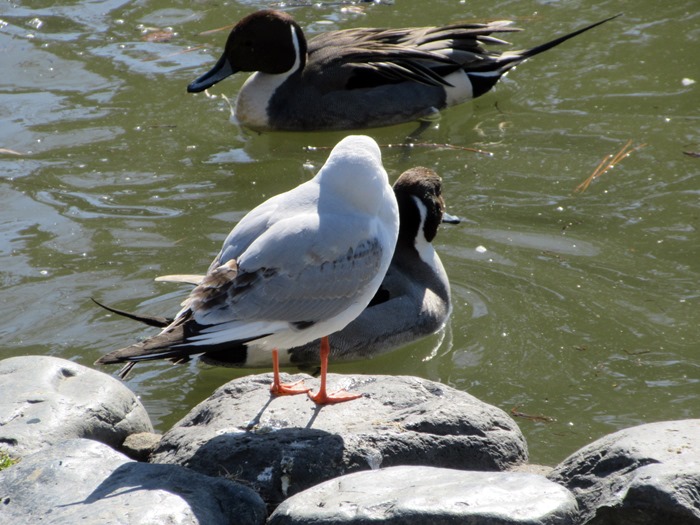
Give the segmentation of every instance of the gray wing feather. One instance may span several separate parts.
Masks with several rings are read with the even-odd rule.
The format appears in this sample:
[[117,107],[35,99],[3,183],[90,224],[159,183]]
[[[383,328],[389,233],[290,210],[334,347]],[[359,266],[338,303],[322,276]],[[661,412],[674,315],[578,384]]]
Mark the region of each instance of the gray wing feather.
[[212,271],[219,266],[231,260],[237,260],[250,246],[254,242],[265,233],[268,228],[282,217],[289,216],[288,205],[292,193],[304,193],[312,200],[318,193],[318,185],[310,181],[287,192],[275,196],[262,203],[244,217],[231,231],[224,242],[220,252],[211,264],[208,271]]
[[[491,33],[507,33],[520,31],[519,28],[509,27],[510,21],[497,21],[486,24],[471,23],[441,27],[390,29],[362,28],[344,30],[321,34],[309,41],[309,62],[305,71],[306,81],[311,83],[316,75],[320,75],[321,85],[328,85],[329,80],[324,72],[332,69],[336,74],[336,82],[340,84],[347,83],[355,70],[370,71],[394,81],[399,80],[413,81],[432,86],[443,86],[447,84],[442,78],[452,69],[456,70],[472,62],[494,60],[498,55],[486,50],[484,44],[508,44],[503,40],[493,37]],[[438,73],[434,68],[441,68]]]
[[[346,229],[350,218],[342,216],[334,218],[325,217],[322,225],[312,223],[319,221],[317,214],[307,217],[307,229],[299,225],[303,222],[298,216],[293,219],[295,231],[290,231],[284,221],[278,221],[249,246],[237,262],[236,272],[220,272],[220,280],[212,285],[197,287],[184,306],[193,310],[195,321],[205,325],[251,320],[277,320],[291,322],[314,322],[335,316],[347,308],[348,304],[363,295],[371,281],[376,278],[382,259],[383,248],[366,221],[358,221],[357,227],[352,230],[357,235],[364,231],[363,240],[351,246],[334,237],[334,232],[339,231],[338,222],[342,220]],[[325,244],[318,244],[318,238],[327,240]],[[321,234],[309,235],[311,229]]]
[[335,259],[304,267],[299,273],[289,274],[280,269],[273,272],[269,270],[267,274],[242,294],[229,294],[229,301],[234,302],[245,297],[246,315],[259,319],[285,320],[292,322],[314,322],[336,316],[348,307],[348,302],[354,302],[366,291],[367,287],[376,276],[382,257],[382,249],[377,238],[364,240],[357,245],[348,249],[346,253]]

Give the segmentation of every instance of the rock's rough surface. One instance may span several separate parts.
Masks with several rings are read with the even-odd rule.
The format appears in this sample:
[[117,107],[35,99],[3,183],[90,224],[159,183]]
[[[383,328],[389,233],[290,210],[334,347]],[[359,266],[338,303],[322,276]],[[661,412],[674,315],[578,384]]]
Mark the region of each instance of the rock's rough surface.
[[0,524],[32,523],[97,525],[110,524],[134,525],[138,524],[207,525],[259,525],[265,522],[266,512],[264,503],[252,490],[227,480],[208,477],[174,465],[160,465],[134,462],[105,445],[91,440],[77,439],[63,442],[25,457],[17,464],[0,473]]
[[450,525],[458,523],[476,525],[539,524],[575,525],[578,513],[575,499],[569,491],[539,475],[509,472],[482,472],[411,466],[400,466],[375,471],[354,473],[325,482],[293,496],[282,503],[271,516],[268,525],[305,525],[316,523],[327,525],[367,525],[379,523],[386,525]]
[[578,451],[554,469],[548,478],[569,488],[577,498],[583,518],[597,525],[612,524],[649,525],[663,523],[685,525],[700,523],[700,419],[652,423],[623,430],[604,437]]
[[[340,404],[317,407],[305,396],[270,397],[271,374],[235,379],[219,389],[164,435],[150,461],[179,464],[209,475],[229,475],[254,487],[268,503],[274,506],[287,497],[323,481],[348,473],[398,465],[418,465],[492,471],[503,470],[527,460],[526,444],[518,427],[506,413],[467,394],[438,383],[413,377],[329,375],[329,389],[344,387],[364,394],[363,398]],[[305,379],[307,385],[317,387],[318,380],[300,374],[287,380]]]
[[149,432],[139,432],[141,433],[132,434],[127,437],[122,444],[119,450],[130,458],[139,461],[146,461],[150,455],[156,448],[163,435]]
[[149,417],[144,408],[133,393],[119,381],[103,373],[66,360],[48,356],[23,356],[0,360],[0,448],[15,456],[21,456],[61,441],[74,438],[89,438],[117,447],[132,433],[154,431]]

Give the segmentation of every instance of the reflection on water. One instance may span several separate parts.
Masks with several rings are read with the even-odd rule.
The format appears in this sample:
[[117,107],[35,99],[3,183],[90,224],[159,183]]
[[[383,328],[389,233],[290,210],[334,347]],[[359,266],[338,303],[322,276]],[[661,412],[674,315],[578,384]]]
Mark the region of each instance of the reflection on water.
[[[333,372],[417,375],[451,384],[501,408],[555,418],[552,424],[519,419],[535,461],[553,464],[590,440],[617,429],[644,422],[697,416],[700,385],[698,286],[700,282],[698,160],[681,152],[700,151],[697,123],[697,85],[682,80],[695,78],[694,4],[680,2],[665,9],[665,19],[655,19],[658,8],[650,5],[519,66],[492,94],[448,113],[420,139],[436,147],[384,148],[384,162],[392,178],[413,165],[428,165],[443,175],[448,211],[465,219],[461,225],[442,229],[436,244],[453,284],[454,314],[446,331],[372,361],[331,366]],[[213,97],[185,94],[186,84],[207,69],[221,50],[227,31],[203,34],[262,6],[254,3],[174,6],[155,0],[138,3],[119,1],[83,2],[57,6],[52,2],[33,2],[33,7],[5,4],[0,8],[0,185],[0,295],[3,313],[1,358],[21,354],[51,354],[89,365],[101,354],[154,333],[151,329],[105,314],[90,301],[91,296],[122,308],[172,316],[189,289],[152,280],[160,274],[204,272],[232,225],[256,204],[309,178],[344,133],[256,134],[231,124],[225,95],[233,96],[246,76],[234,77],[212,89]],[[137,366],[126,384],[142,398],[157,427],[163,431],[226,380],[254,371],[212,368],[195,362],[179,367],[157,362]],[[472,3],[467,7],[444,0],[430,4],[435,23],[468,18],[515,18],[526,31],[510,36],[518,49],[618,11],[599,6],[539,6],[537,14],[524,2]],[[313,32],[363,25],[409,26],[426,23],[423,4],[408,0],[399,5],[367,5],[358,13],[335,5],[293,8],[295,18]],[[590,175],[603,155],[615,153],[628,139],[648,143],[578,195],[572,190]],[[414,128],[413,124],[370,131],[380,144],[399,144]],[[441,143],[492,151],[493,156],[439,148]],[[147,36],[158,30],[171,34],[164,42]]]

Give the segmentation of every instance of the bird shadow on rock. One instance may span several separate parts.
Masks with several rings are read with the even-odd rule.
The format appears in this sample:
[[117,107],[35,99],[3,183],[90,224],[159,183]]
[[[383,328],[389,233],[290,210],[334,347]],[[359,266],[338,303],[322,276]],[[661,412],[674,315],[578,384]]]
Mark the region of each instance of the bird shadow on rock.
[[[266,517],[265,507],[257,494],[245,487],[220,478],[205,476],[176,465],[154,464],[128,462],[119,466],[106,477],[84,500],[66,505],[66,507],[81,504],[90,505],[102,500],[128,497],[130,506],[136,509],[142,507],[145,513],[152,505],[154,500],[153,491],[164,491],[184,500],[198,523],[261,523]],[[162,502],[164,512],[168,512],[167,501]],[[119,506],[125,505],[123,500],[115,504]],[[177,512],[177,506],[170,509]]]
[[[151,461],[177,464],[206,475],[238,482],[256,491],[272,509],[288,497],[309,487],[347,472],[348,454],[343,437],[336,432],[313,428],[317,418],[326,407],[314,405],[312,410],[299,417],[297,410],[276,410],[270,413],[270,405],[281,402],[287,397],[263,396],[254,397],[253,393],[262,391],[255,382],[251,391],[221,392],[217,394],[223,398],[233,397],[237,399],[244,396],[247,401],[244,407],[220,409],[218,402],[212,403],[213,407],[202,407],[181,426],[183,431],[170,441],[167,434],[151,457]],[[264,375],[257,380],[264,383],[266,391],[270,378]],[[252,407],[256,407],[250,418],[240,415]],[[293,382],[309,377],[300,374],[289,379]],[[208,438],[199,441],[201,434],[209,434]],[[227,410],[234,412],[229,416],[225,415]],[[298,415],[290,417],[290,412]],[[229,403],[221,401],[222,406]],[[302,412],[308,409],[302,406]],[[241,419],[247,422],[241,425]]]
[[218,476],[243,484],[258,492],[269,507],[273,508],[290,496],[317,484],[346,472],[346,453],[344,440],[339,435],[307,427],[303,428],[280,428],[222,434],[211,439],[200,446],[184,465],[196,471],[212,476]]

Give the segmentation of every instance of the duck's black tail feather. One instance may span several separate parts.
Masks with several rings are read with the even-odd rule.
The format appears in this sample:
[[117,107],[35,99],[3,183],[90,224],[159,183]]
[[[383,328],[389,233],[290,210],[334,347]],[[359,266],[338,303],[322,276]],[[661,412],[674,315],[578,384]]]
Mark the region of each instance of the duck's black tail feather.
[[150,326],[164,328],[173,322],[173,319],[159,316],[150,316],[137,314],[114,308],[101,303],[95,299],[91,298],[92,301],[99,306],[108,311],[127,318],[141,322]]
[[589,25],[540,45],[525,50],[505,52],[494,60],[485,62],[481,67],[470,64],[470,68],[467,72],[473,87],[473,97],[475,98],[487,92],[497,83],[500,78],[512,68],[525,60],[550,49],[568,40],[600,25],[623,15],[620,13]]

